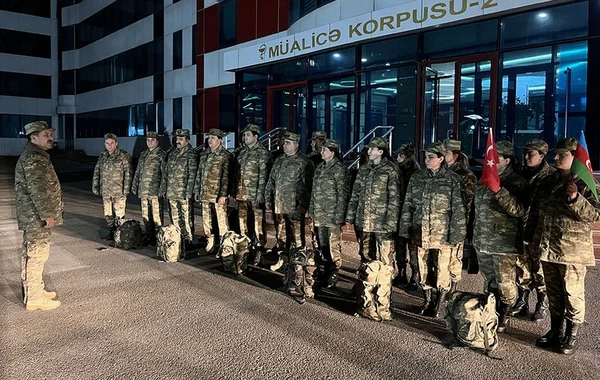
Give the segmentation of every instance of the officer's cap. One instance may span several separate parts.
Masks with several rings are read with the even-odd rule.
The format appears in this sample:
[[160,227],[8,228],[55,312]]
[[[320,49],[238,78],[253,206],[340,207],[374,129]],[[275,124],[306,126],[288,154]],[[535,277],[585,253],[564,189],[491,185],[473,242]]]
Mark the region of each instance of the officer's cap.
[[459,140],[449,139],[445,139],[444,142],[447,151],[460,151],[461,149],[461,141]]
[[209,130],[208,134],[214,136],[218,137],[221,139],[225,136],[225,132],[220,129],[214,128],[213,128]]
[[26,134],[27,135],[29,135],[35,132],[39,132],[45,130],[51,130],[51,132],[55,131],[55,128],[53,128],[49,127],[46,121],[34,121],[36,122],[29,123],[24,126]]
[[514,156],[514,148],[512,143],[508,141],[502,140],[497,142],[496,143],[496,149],[499,156]]
[[367,144],[367,148],[378,148],[382,149],[390,147],[388,142],[385,138],[381,137],[375,137]]
[[154,131],[149,131],[146,136],[146,138],[153,138],[158,139],[159,137],[158,133]]
[[538,151],[542,153],[542,154],[546,154],[547,153],[549,149],[548,145],[545,141],[538,139],[534,139],[527,142],[527,143],[523,148],[524,151]]
[[438,154],[444,157],[447,151],[445,144],[439,141],[435,141],[437,142],[432,143],[426,148],[426,152]]
[[334,149],[339,150],[340,143],[338,141],[331,139],[326,139],[324,144],[323,146],[328,148],[330,149]]
[[558,141],[558,142],[554,149],[553,149],[555,153],[560,154],[576,150],[578,145],[578,140],[574,138],[565,138]]
[[190,135],[190,133],[188,129],[178,129],[175,131],[175,135],[178,137],[189,137]]
[[286,140],[290,140],[295,142],[299,142],[300,140],[300,135],[295,133],[289,132],[288,132],[284,135],[284,139]]
[[325,131],[314,131],[310,140],[308,141],[311,141],[317,139],[325,140],[327,139],[327,135]]
[[242,133],[248,132],[252,132],[259,133],[260,131],[260,129],[258,125],[252,124],[248,124],[242,131]]
[[104,140],[111,139],[115,141],[117,141],[117,136],[115,134],[111,133],[106,133],[104,136]]
[[413,143],[406,143],[408,144],[403,144],[395,151],[394,152],[394,156],[397,156],[401,154],[407,157],[412,157],[415,153],[415,148]]

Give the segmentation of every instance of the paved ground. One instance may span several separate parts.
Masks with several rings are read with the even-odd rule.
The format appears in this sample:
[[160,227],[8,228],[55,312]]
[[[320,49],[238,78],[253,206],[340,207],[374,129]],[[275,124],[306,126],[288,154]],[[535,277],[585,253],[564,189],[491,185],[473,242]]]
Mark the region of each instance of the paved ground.
[[[218,260],[208,257],[196,257],[174,264],[160,263],[152,249],[124,251],[106,246],[99,238],[103,222],[100,199],[89,192],[89,164],[72,164],[62,159],[54,163],[64,179],[65,225],[54,229],[50,260],[46,267],[46,282],[49,289],[56,290],[63,305],[58,309],[46,312],[28,312],[22,307],[19,273],[21,234],[16,228],[12,172],[14,160],[0,157],[0,256],[0,378],[5,379],[168,379],[172,378],[207,379],[459,379],[535,378],[540,379],[596,379],[600,377],[600,340],[597,332],[600,326],[600,273],[595,267],[588,272],[588,322],[582,330],[581,348],[572,358],[535,348],[534,340],[547,330],[549,323],[537,324],[524,320],[515,320],[491,358],[462,347],[454,347],[443,323],[413,313],[420,301],[420,293],[396,289],[393,296],[395,320],[383,324],[353,317],[354,302],[349,293],[358,264],[356,243],[345,243],[345,269],[340,287],[301,306],[282,293],[280,275],[264,270],[254,270],[243,278],[220,273]],[[481,290],[480,276],[466,274],[459,290]],[[139,206],[129,205],[128,216],[140,219]]]

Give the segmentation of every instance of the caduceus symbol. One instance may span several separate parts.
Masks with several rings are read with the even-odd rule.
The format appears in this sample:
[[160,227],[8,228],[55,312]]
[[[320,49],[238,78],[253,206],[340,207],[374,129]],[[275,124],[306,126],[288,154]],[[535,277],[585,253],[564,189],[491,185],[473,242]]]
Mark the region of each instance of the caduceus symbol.
[[265,44],[263,43],[259,48],[258,50],[260,54],[259,55],[260,59],[263,60],[264,60],[264,56],[267,48]]

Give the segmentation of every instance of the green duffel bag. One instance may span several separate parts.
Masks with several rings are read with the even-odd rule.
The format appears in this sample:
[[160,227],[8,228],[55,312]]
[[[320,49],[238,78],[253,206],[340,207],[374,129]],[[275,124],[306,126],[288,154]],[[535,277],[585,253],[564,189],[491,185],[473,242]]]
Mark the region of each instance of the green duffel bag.
[[220,247],[220,258],[223,271],[239,275],[243,274],[247,269],[247,263],[249,251],[249,244],[250,240],[246,235],[238,234],[234,231],[228,231],[222,236]]
[[179,228],[173,224],[168,226],[159,227],[157,235],[157,256],[161,257],[166,262],[176,262],[180,260],[182,252],[181,233]]
[[119,226],[116,230],[114,236],[114,247],[127,250],[134,249],[139,245],[141,245],[142,239],[142,232],[141,223],[136,220],[123,220]]

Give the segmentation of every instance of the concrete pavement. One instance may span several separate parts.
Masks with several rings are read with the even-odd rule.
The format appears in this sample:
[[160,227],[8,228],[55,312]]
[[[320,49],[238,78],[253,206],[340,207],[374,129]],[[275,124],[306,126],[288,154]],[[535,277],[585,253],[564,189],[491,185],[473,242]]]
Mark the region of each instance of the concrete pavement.
[[[104,222],[100,198],[91,195],[89,179],[73,175],[63,177],[73,182],[63,182],[65,205],[65,225],[54,229],[50,258],[46,267],[46,282],[49,289],[58,291],[62,306],[54,311],[27,312],[22,305],[18,262],[23,234],[17,230],[14,207],[13,160],[0,158],[0,253],[3,259],[0,263],[0,379],[182,379],[335,379],[494,379],[503,378],[596,379],[600,373],[600,339],[597,332],[600,326],[600,277],[598,269],[590,268],[587,278],[587,324],[583,326],[580,350],[570,358],[534,346],[534,340],[548,329],[549,321],[539,325],[526,320],[513,320],[507,334],[500,334],[500,344],[490,358],[465,348],[452,346],[452,338],[441,321],[422,317],[414,312],[421,299],[420,293],[396,289],[393,295],[395,318],[392,322],[377,323],[353,316],[354,304],[350,291],[359,262],[356,243],[344,242],[345,250],[343,280],[337,290],[329,291],[301,306],[282,292],[281,275],[264,270],[255,270],[242,278],[221,273],[219,261],[210,257],[196,257],[174,264],[160,262],[151,248],[128,251],[111,248],[99,239]],[[479,291],[482,286],[481,276],[465,274],[458,290]],[[141,219],[138,205],[129,205],[126,216]],[[69,174],[69,162],[57,163],[57,172],[62,165]]]

